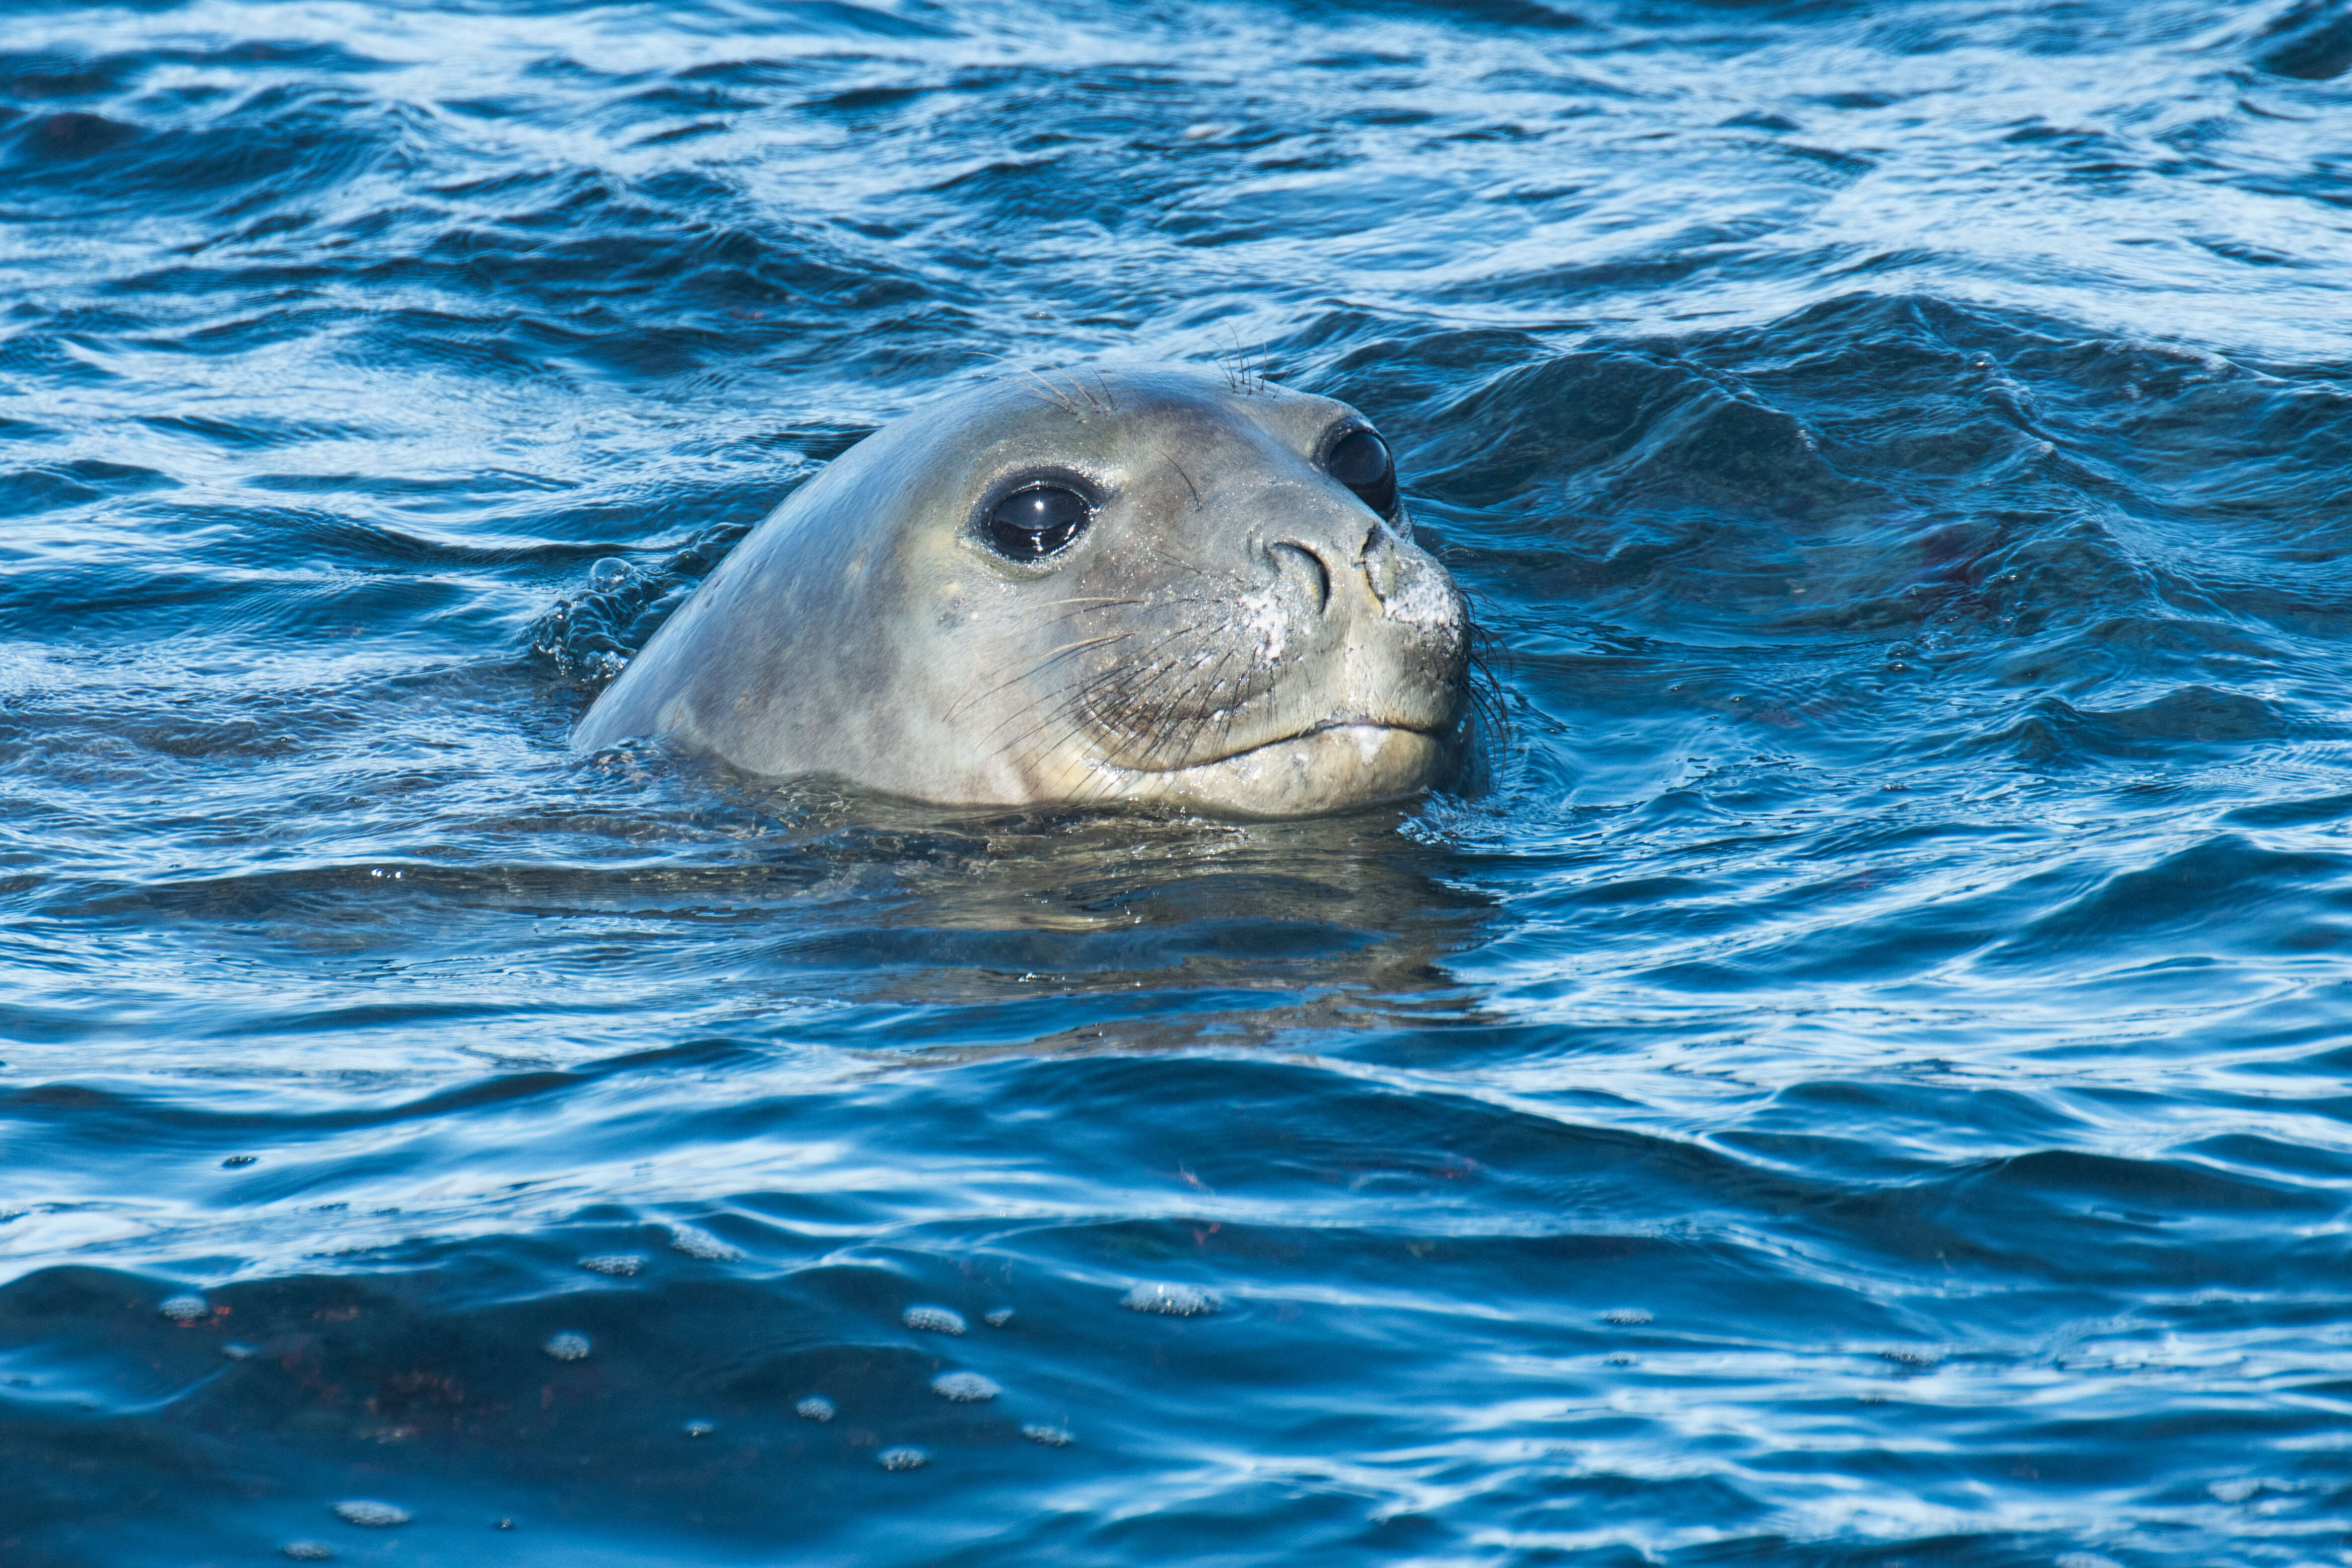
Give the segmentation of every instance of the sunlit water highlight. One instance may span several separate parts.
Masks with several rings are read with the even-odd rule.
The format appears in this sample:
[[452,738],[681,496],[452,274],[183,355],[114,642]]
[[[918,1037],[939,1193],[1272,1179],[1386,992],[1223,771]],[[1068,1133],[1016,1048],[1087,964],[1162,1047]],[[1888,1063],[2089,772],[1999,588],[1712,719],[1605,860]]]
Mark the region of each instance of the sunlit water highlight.
[[[2040,3],[955,5],[16,5],[0,21],[0,1562],[42,1567],[337,1559],[458,1564],[1423,1563],[2180,1565],[2352,1563],[2352,1321],[2347,1261],[2352,611],[2351,11],[2326,4]],[[878,423],[1002,369],[1228,356],[1365,408],[1400,447],[1412,510],[1495,634],[1511,723],[1483,794],[1277,826],[930,810],[625,751],[583,764],[563,745],[597,682],[774,501]]]

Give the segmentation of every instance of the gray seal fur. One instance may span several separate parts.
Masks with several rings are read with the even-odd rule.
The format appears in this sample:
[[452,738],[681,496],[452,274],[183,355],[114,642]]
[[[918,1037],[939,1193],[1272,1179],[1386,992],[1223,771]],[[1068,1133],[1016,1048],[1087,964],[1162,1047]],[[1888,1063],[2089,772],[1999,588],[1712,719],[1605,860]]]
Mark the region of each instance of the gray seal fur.
[[[1247,816],[1299,816],[1404,797],[1436,782],[1449,764],[1466,701],[1468,615],[1445,569],[1412,542],[1402,510],[1387,520],[1318,465],[1336,440],[1370,424],[1344,402],[1185,368],[998,382],[908,415],[857,444],[786,500],[736,547],[595,703],[575,729],[573,749],[591,752],[632,737],[661,737],[760,776],[824,774],[928,802],[978,805],[1147,801]],[[1069,545],[1034,562],[992,549],[986,518],[1003,497],[1042,484],[1075,489],[1092,502],[1091,520]]]

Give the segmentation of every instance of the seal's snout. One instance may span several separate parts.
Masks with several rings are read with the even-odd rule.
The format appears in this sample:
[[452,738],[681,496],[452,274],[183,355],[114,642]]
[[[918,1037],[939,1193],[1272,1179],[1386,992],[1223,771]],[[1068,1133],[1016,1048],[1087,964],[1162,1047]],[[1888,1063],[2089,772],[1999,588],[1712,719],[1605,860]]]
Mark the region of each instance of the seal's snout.
[[1370,597],[1368,603],[1356,592],[1358,608],[1373,611],[1387,619],[1409,621],[1427,631],[1439,631],[1446,621],[1459,622],[1464,609],[1442,567],[1383,523],[1375,523],[1354,549],[1290,536],[1264,546],[1278,580],[1318,615],[1340,613],[1346,582],[1359,578]]

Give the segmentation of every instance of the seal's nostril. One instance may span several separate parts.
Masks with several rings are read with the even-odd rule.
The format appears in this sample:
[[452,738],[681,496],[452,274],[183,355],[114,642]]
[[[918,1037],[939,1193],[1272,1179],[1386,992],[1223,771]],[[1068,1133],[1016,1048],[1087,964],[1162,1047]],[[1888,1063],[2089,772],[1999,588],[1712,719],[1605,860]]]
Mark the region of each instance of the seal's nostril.
[[1361,564],[1372,592],[1385,604],[1396,591],[1404,568],[1404,559],[1382,528],[1376,526],[1367,536],[1361,555]]
[[1315,592],[1318,612],[1328,605],[1331,591],[1330,573],[1326,564],[1315,551],[1306,546],[1291,541],[1282,541],[1268,546],[1268,552],[1279,567],[1291,563],[1302,568]]

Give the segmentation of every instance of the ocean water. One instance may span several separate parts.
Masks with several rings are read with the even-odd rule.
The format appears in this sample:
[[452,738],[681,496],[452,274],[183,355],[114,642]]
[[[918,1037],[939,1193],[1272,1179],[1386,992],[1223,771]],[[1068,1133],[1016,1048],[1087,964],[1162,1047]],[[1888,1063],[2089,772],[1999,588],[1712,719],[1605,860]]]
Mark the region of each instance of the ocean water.
[[[2141,1568],[2352,1563],[2352,10],[2336,0],[1378,0],[409,2],[14,0],[0,14],[0,1550],[9,1568],[189,1568],[311,1558],[408,1564],[1633,1564]],[[646,749],[575,759],[565,737],[604,680],[750,523],[880,422],[1018,368],[1223,359],[1360,405],[1397,444],[1414,520],[1477,603],[1505,711],[1478,793],[1293,824],[921,808],[820,783],[768,784]]]

